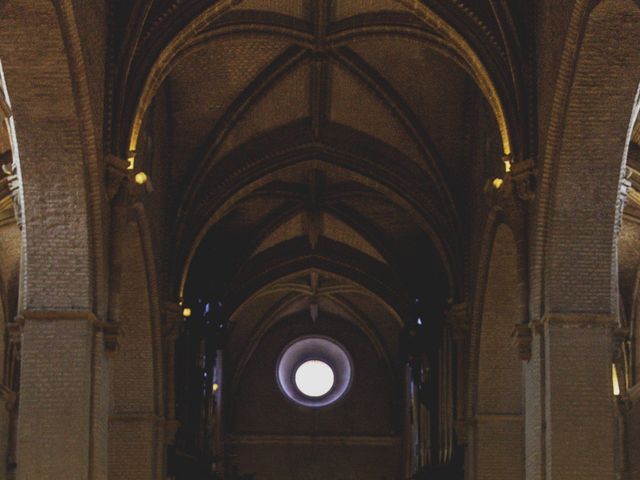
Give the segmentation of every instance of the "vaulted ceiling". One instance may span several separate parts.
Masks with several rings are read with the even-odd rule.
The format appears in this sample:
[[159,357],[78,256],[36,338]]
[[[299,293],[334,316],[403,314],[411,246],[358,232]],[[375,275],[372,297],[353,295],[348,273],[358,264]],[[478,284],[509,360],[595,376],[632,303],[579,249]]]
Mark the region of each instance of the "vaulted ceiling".
[[[129,147],[137,169],[146,170],[156,182],[164,165],[166,184],[160,188],[170,214],[165,236],[170,260],[169,280],[179,297],[224,299],[229,317],[257,292],[283,277],[309,270],[339,275],[358,284],[402,315],[412,315],[412,298],[419,298],[436,311],[463,289],[470,210],[486,180],[501,173],[506,121],[522,106],[514,85],[519,82],[520,38],[513,40],[522,13],[488,1],[450,6],[426,2],[424,8],[451,23],[450,37],[461,33],[463,40],[449,41],[445,30],[425,21],[413,3],[391,0],[279,1],[249,0],[238,2],[147,2],[119,5],[129,20],[118,25],[121,33],[112,89],[115,99],[110,137],[116,151],[128,145],[127,124],[135,131]],[[515,123],[508,126],[510,146],[516,146],[523,129]],[[485,86],[477,71],[489,71],[491,87]],[[149,103],[146,115],[137,121],[136,110]],[[478,49],[472,53],[459,50],[456,42]],[[486,92],[508,92],[498,101]],[[469,58],[486,60],[480,68]]]
[[[522,48],[524,12],[498,1],[410,2],[393,0],[199,1],[121,2],[124,21],[118,24],[111,91],[114,100],[108,140],[112,152],[133,159],[135,170],[148,173],[149,206],[161,233],[160,249],[165,252],[168,295],[203,313],[215,307],[215,315],[202,314],[208,329],[225,331],[226,351],[225,370],[233,398],[242,391],[248,399],[274,392],[272,382],[259,380],[246,390],[245,378],[261,378],[268,369],[258,358],[271,358],[294,336],[314,332],[336,337],[359,331],[358,349],[368,350],[385,389],[396,394],[401,374],[401,343],[408,326],[425,325],[436,339],[448,304],[465,295],[472,236],[478,231],[478,213],[486,209],[484,190],[496,176],[504,175],[504,159],[520,161],[529,155],[527,101],[522,84],[530,81]],[[262,421],[234,426],[240,431],[250,431]],[[388,395],[387,409],[399,395]]]

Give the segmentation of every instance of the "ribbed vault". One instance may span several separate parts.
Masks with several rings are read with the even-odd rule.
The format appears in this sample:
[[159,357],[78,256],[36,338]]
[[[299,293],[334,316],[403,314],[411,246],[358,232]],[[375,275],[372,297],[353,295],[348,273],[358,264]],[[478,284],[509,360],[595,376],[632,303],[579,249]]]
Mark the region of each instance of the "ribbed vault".
[[[160,1],[133,6],[112,88],[121,102],[115,104],[110,132],[113,151],[128,157],[133,170],[148,175],[147,190],[165,204],[168,212],[166,283],[170,293],[193,313],[177,346],[177,417],[182,424],[176,445],[181,472],[199,468],[193,456],[209,448],[228,451],[231,459],[215,459],[220,466],[271,472],[267,475],[298,477],[298,459],[314,457],[301,434],[319,435],[326,448],[354,459],[362,452],[377,460],[372,465],[353,463],[356,477],[372,467],[392,479],[405,468],[400,446],[406,419],[407,368],[417,374],[420,367],[438,373],[422,395],[433,430],[433,468],[448,468],[454,455],[451,440],[452,399],[450,337],[444,334],[446,311],[467,294],[469,237],[478,226],[468,222],[483,207],[485,185],[505,175],[505,163],[521,159],[527,148],[520,140],[526,128],[514,119],[524,99],[518,97],[519,74],[510,73],[520,54],[503,48],[511,27],[493,30],[506,12],[497,8],[476,17],[438,4],[420,6],[392,0],[279,2],[248,0],[207,6],[199,2],[186,2],[173,12]],[[354,383],[341,408],[330,406],[312,415],[293,408],[278,389],[272,373],[279,354],[286,345],[305,334],[327,336],[344,345],[354,359]],[[199,412],[209,401],[226,403],[224,418],[204,420]],[[290,446],[280,466],[264,461],[281,443]],[[205,390],[223,387],[200,398],[199,368],[205,370]],[[257,412],[258,403],[271,406],[268,417]],[[170,191],[164,198],[152,190]],[[342,441],[351,447],[336,450]]]

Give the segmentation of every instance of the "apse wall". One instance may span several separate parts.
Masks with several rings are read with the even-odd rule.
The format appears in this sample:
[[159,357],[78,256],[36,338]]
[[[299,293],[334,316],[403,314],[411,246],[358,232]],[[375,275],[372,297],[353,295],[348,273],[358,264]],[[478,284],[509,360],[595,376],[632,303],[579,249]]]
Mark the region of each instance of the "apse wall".
[[[388,369],[375,352],[366,336],[349,322],[321,314],[316,324],[312,323],[307,314],[283,319],[264,337],[244,371],[238,384],[238,390],[226,405],[233,405],[231,413],[229,453],[236,456],[240,473],[256,473],[259,479],[305,478],[362,479],[397,478],[400,466],[400,438],[398,434],[399,420],[392,415],[399,407],[392,404],[392,397],[399,398],[400,390],[389,376]],[[289,343],[299,337],[310,334],[327,336],[339,342],[351,356],[353,367],[353,379],[349,391],[333,404],[319,408],[304,407],[296,404],[282,393],[276,381],[275,370],[279,355]]]

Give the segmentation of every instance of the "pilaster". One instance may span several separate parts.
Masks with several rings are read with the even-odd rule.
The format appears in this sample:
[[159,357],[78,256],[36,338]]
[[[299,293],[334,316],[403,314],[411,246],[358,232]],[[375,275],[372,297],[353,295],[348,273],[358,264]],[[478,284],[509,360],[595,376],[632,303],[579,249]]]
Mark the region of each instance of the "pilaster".
[[90,312],[80,311],[26,311],[19,319],[22,329],[20,400],[20,413],[18,421],[17,450],[17,479],[22,480],[40,480],[68,478],[79,479],[106,479],[106,456],[98,453],[106,447],[108,394],[107,386],[105,348],[103,337],[105,325]]
[[540,321],[531,324],[531,360],[525,364],[526,418],[526,480],[558,480],[562,479],[611,480],[616,479],[615,458],[615,424],[611,369],[612,361],[612,337],[616,325],[613,316],[585,313],[568,314],[547,314]]
[[165,445],[173,445],[179,424],[176,418],[175,405],[175,350],[176,342],[182,330],[182,320],[181,309],[178,304],[171,302],[167,302],[165,308],[165,312],[163,328],[163,334],[164,348],[166,356],[165,369],[165,396],[166,400],[165,405],[164,440]]

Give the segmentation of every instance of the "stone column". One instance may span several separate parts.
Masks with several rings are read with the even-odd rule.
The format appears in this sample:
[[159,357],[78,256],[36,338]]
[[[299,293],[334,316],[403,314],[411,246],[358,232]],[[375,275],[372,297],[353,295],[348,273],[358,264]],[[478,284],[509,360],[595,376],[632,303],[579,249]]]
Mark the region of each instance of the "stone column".
[[447,325],[451,333],[454,345],[454,352],[456,376],[454,380],[456,388],[456,394],[454,410],[454,425],[457,445],[465,445],[467,442],[467,428],[465,406],[467,395],[466,385],[467,381],[467,374],[466,369],[468,352],[469,320],[468,306],[467,303],[460,303],[452,305],[447,315]]
[[166,438],[167,444],[173,444],[178,424],[175,413],[175,348],[177,339],[180,334],[182,326],[182,320],[181,309],[176,303],[167,303],[166,308],[165,319],[163,331],[164,344],[166,356],[166,361],[165,365],[166,371],[166,379],[165,383],[166,395],[165,411],[166,425]]
[[25,312],[20,320],[23,324],[20,399],[20,409],[18,423],[18,439],[17,478],[21,480],[74,479],[106,479],[106,456],[96,453],[101,449],[106,449],[107,418],[106,411],[106,373],[103,344],[96,345],[96,340],[102,340],[102,333],[96,334],[104,327],[92,313],[79,311],[57,312]]
[[11,431],[12,427],[13,416],[15,412],[16,400],[16,394],[5,386],[3,384],[0,388],[0,461],[4,462],[0,466],[0,480],[7,480],[13,472],[12,464],[12,458],[10,444],[12,435]]
[[615,425],[611,367],[612,359],[612,333],[615,327],[614,317],[605,315],[577,313],[573,314],[548,314],[542,320],[532,325],[531,359],[525,364],[526,420],[526,480],[560,480],[569,479],[592,480],[612,480],[616,478],[615,465]]

